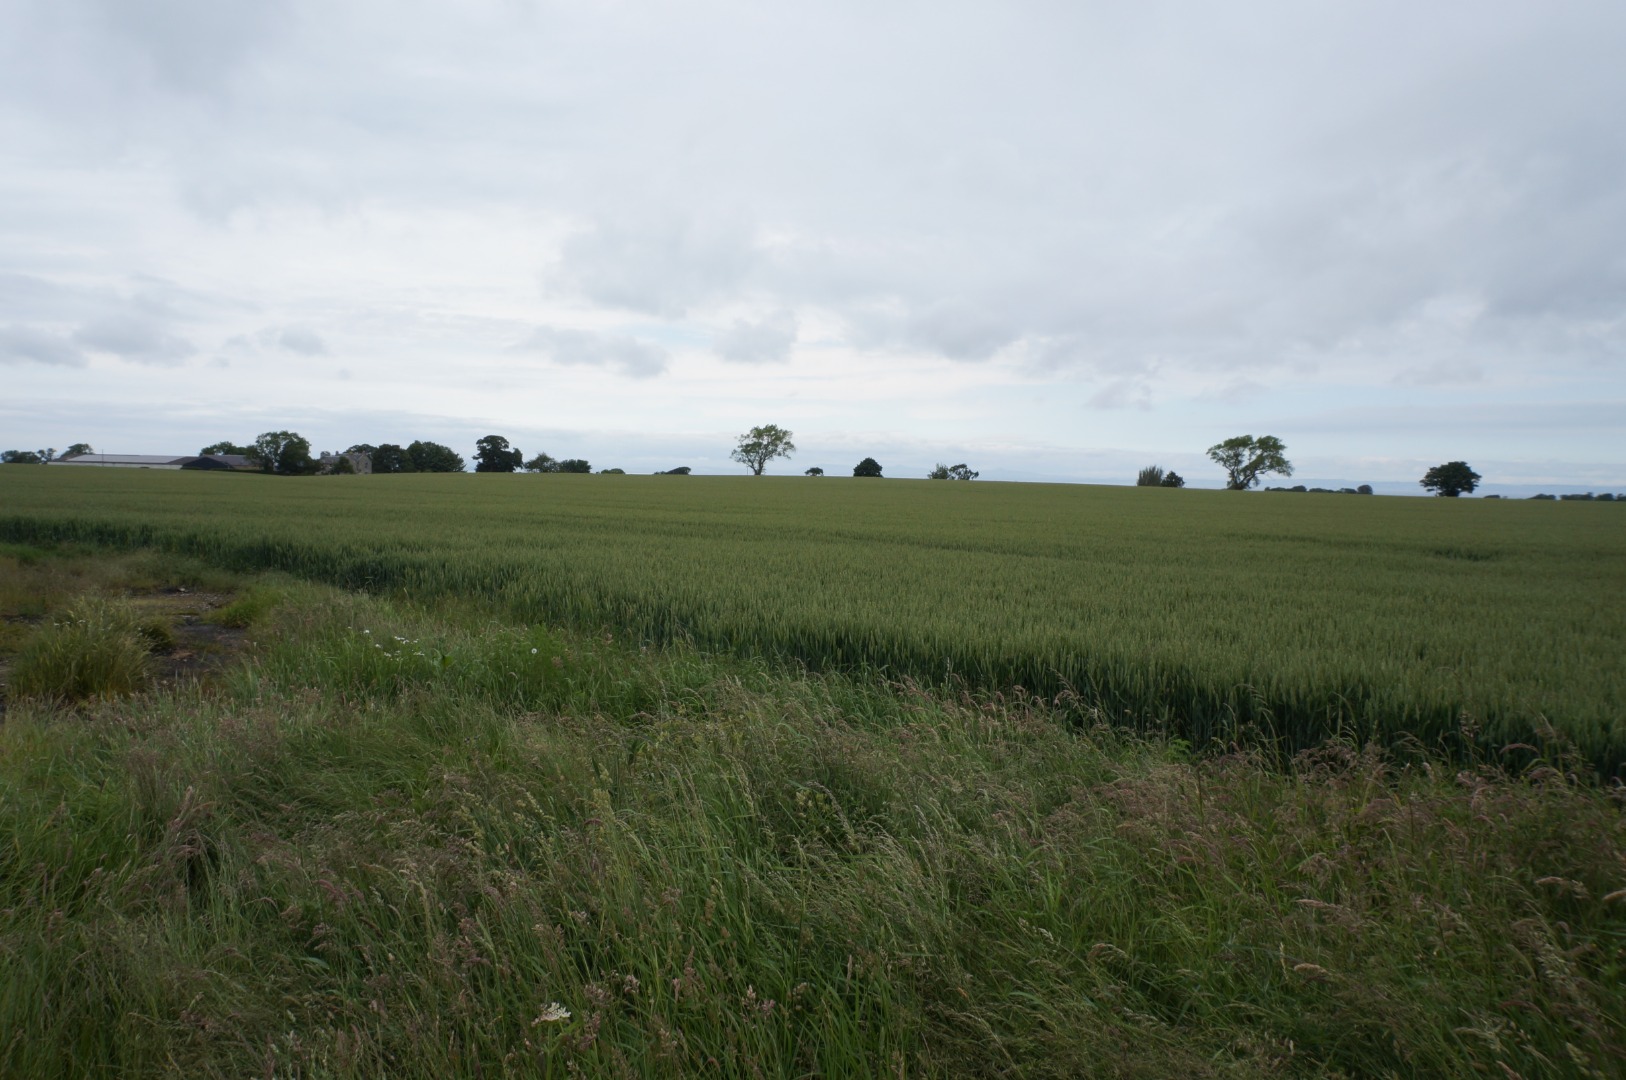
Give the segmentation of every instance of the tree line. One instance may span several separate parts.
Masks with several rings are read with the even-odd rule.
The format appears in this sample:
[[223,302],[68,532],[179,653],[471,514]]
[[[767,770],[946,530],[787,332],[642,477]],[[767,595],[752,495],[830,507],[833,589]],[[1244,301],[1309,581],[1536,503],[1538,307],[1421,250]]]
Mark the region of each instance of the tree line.
[[[463,472],[468,462],[447,445],[419,439],[405,446],[389,443],[352,445],[343,453],[313,457],[309,441],[294,431],[264,432],[249,446],[222,441],[201,448],[199,456],[233,455],[243,457],[264,472],[282,476],[355,471],[348,455],[367,454],[373,473]],[[1268,475],[1292,476],[1294,468],[1286,456],[1286,445],[1278,437],[1240,435],[1211,446],[1206,455],[1227,472],[1227,490],[1250,490]],[[557,459],[543,452],[528,459],[503,436],[489,435],[475,441],[475,472],[593,473],[589,461],[577,458]],[[739,436],[729,456],[757,477],[775,459],[791,457],[796,449],[791,431],[773,423],[754,427]],[[1418,484],[1438,496],[1455,498],[1475,491],[1483,478],[1465,462],[1451,461],[1429,468]],[[1155,464],[1140,469],[1134,484],[1141,487],[1185,488],[1186,479]],[[59,459],[54,448],[0,451],[0,464],[44,464]],[[962,463],[947,465],[939,462],[925,477],[934,480],[974,480],[981,474]],[[882,478],[882,466],[872,457],[865,457],[852,470],[855,477]],[[78,441],[63,451],[61,458],[96,453],[90,444]],[[1300,485],[1290,488],[1267,488],[1271,491],[1332,491]],[[1370,484],[1351,489],[1337,489],[1340,493],[1372,494]],[[689,475],[689,466],[660,471],[656,475]],[[804,470],[808,477],[824,477],[824,469],[816,466]],[[601,469],[602,474],[624,474],[624,469]],[[1606,492],[1597,501],[1615,501]],[[1561,496],[1565,499],[1595,498],[1588,496]]]

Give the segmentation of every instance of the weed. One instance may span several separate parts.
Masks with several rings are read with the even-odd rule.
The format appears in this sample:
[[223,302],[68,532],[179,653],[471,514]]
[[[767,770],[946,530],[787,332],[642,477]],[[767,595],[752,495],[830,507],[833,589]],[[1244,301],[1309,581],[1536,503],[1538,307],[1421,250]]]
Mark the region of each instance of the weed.
[[148,641],[127,605],[88,594],[74,601],[63,614],[37,629],[17,654],[10,679],[11,691],[19,695],[33,695],[76,701],[102,697],[114,697],[139,691],[148,679]]

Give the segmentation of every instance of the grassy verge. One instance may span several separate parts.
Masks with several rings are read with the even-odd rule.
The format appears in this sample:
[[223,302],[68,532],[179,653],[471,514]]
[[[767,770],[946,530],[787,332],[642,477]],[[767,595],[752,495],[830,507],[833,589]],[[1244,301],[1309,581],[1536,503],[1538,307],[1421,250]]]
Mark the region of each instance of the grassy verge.
[[[1610,1075],[1626,1051],[1626,831],[1619,794],[1582,781],[1564,759],[1539,760],[1516,775],[1330,745],[1279,770],[1244,755],[1190,759],[1180,746],[1058,724],[1049,703],[1024,697],[956,697],[842,677],[790,677],[750,664],[495,621],[466,607],[429,610],[292,582],[215,582],[255,601],[238,662],[205,680],[77,706],[12,694],[0,740],[0,1075],[379,1076],[689,1075],[1326,1076]],[[103,576],[79,592],[117,589]],[[0,561],[0,575],[38,570]]]

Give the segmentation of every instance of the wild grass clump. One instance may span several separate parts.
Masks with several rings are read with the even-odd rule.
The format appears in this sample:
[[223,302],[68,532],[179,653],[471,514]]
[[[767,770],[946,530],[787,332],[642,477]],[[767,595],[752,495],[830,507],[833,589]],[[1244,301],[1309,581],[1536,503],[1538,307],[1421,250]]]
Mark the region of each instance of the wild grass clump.
[[264,621],[267,616],[282,600],[281,592],[261,585],[251,588],[225,605],[209,613],[206,620],[216,625],[238,629],[250,628]]
[[73,701],[115,697],[140,691],[148,681],[149,638],[127,604],[88,594],[73,601],[62,614],[39,628],[23,645],[17,655],[10,678],[10,690],[15,695],[38,696]]

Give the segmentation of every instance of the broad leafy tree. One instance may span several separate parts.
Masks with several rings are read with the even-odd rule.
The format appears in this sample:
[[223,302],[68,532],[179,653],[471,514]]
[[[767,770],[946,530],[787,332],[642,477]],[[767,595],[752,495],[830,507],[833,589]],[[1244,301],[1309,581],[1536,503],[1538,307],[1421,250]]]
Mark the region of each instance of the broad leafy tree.
[[1443,497],[1457,497],[1465,493],[1471,493],[1475,490],[1482,478],[1480,474],[1471,469],[1467,463],[1460,461],[1454,461],[1435,466],[1429,469],[1419,483],[1423,488]]
[[372,471],[376,474],[383,473],[403,473],[416,471],[412,459],[406,449],[397,444],[384,443],[374,448],[371,454]]
[[1181,488],[1185,487],[1186,483],[1185,479],[1176,472],[1171,470],[1164,475],[1161,480],[1159,486],[1170,488]]
[[221,455],[227,455],[250,456],[254,447],[238,445],[225,440],[203,447],[199,452],[200,456]]
[[972,480],[981,474],[971,469],[965,464],[945,465],[939,462],[932,471],[927,474],[927,479],[942,480]]
[[524,463],[524,469],[529,472],[538,473],[555,473],[559,471],[559,462],[547,453],[540,453]]
[[407,454],[413,464],[415,472],[462,472],[465,468],[465,460],[449,447],[431,441],[415,441],[407,447]]
[[824,470],[820,467],[815,466],[809,468],[805,471],[804,475],[811,477],[820,477],[824,476]]
[[46,464],[52,459],[53,451],[48,449],[32,451],[22,450],[7,450],[0,454],[0,463],[15,464]]
[[1243,435],[1226,440],[1207,449],[1208,456],[1228,472],[1228,490],[1247,490],[1257,485],[1261,476],[1273,473],[1291,477],[1294,469],[1285,456],[1285,445],[1277,437]]
[[745,465],[753,475],[761,476],[767,464],[776,458],[789,458],[796,449],[792,441],[792,432],[773,424],[754,427],[738,437],[736,448],[730,454],[731,459]]
[[71,445],[64,451],[62,456],[66,457],[80,455],[91,455],[95,453],[94,449],[89,443],[78,442]]
[[558,472],[565,473],[585,474],[593,472],[589,463],[586,459],[565,459],[558,462]]
[[264,472],[283,476],[312,475],[319,469],[319,463],[312,458],[309,441],[295,432],[285,430],[262,433],[245,455]]
[[882,477],[882,467],[873,457],[866,457],[853,470],[853,477],[873,477],[878,478]]
[[511,473],[519,469],[523,462],[523,454],[519,449],[511,447],[507,439],[497,435],[489,435],[478,440],[476,444],[475,472],[490,472]]

